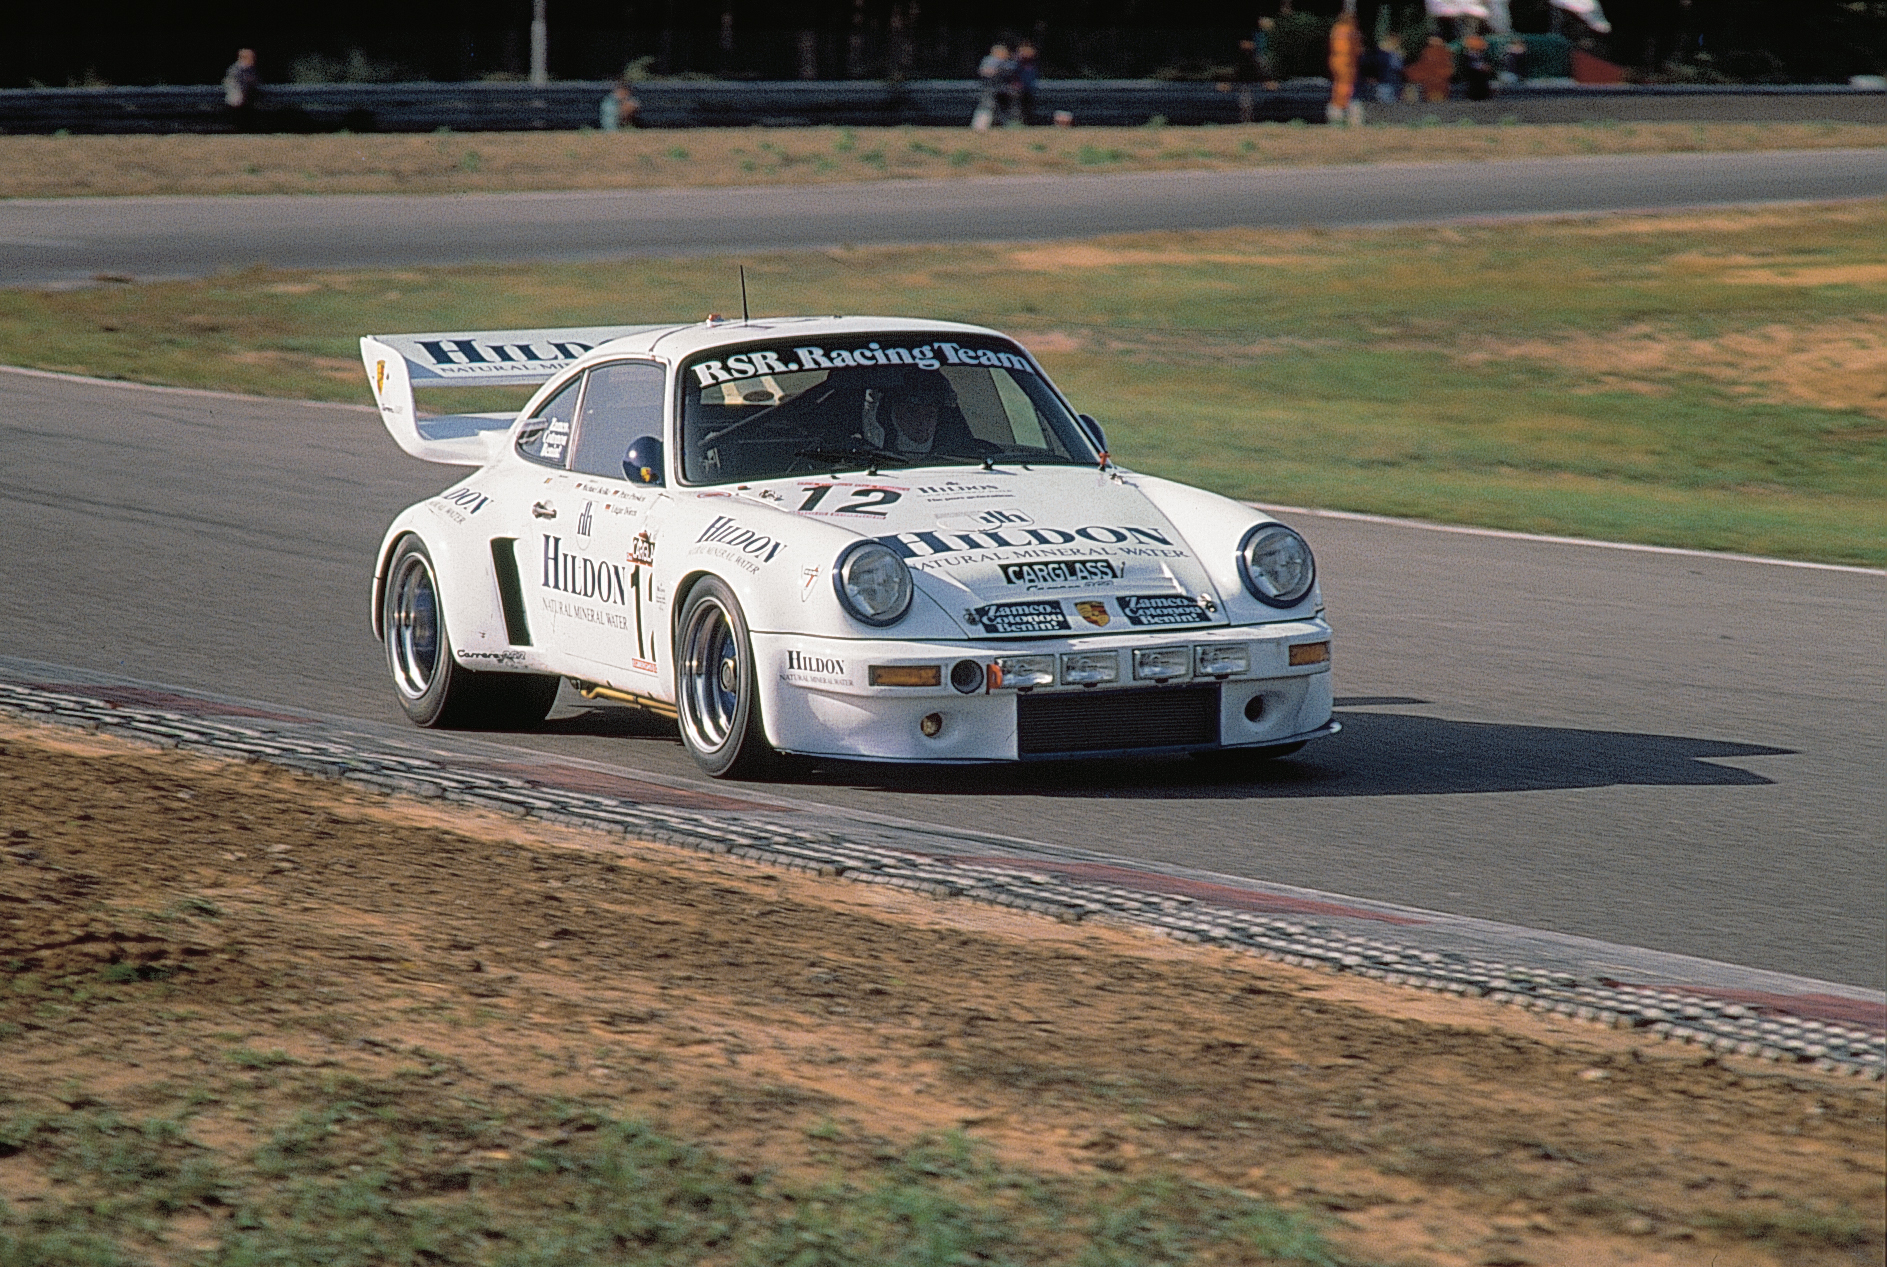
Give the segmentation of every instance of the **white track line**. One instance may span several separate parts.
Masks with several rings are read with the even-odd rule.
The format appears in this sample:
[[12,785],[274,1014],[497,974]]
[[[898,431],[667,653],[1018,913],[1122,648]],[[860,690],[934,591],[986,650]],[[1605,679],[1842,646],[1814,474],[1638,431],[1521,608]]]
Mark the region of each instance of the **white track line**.
[[1802,569],[1820,570],[1887,577],[1887,570],[1850,565],[1838,565],[1735,553],[1530,533],[1399,518],[1366,513],[1247,502],[1249,506],[1271,513],[1314,516],[1374,523],[1430,531],[1543,543],[1558,544],[1761,564]]
[[[1406,519],[1363,513],[1251,502],[1247,504],[1267,512],[1318,516],[1457,534],[1723,560],[1887,577],[1887,569],[1809,562],[1723,552],[1527,533]],[[136,391],[347,410],[378,415],[375,408],[362,405],[264,397],[206,389],[182,388],[0,365],[1,373]]]

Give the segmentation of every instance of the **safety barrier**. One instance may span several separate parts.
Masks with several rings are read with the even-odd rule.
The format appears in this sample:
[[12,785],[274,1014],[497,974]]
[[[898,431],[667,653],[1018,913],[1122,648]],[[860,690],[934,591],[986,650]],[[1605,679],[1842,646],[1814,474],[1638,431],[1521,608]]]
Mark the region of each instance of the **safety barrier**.
[[[599,106],[610,85],[601,81],[561,81],[542,86],[515,82],[264,85],[251,126],[265,132],[382,132],[574,130],[598,125]],[[967,125],[982,91],[970,80],[765,82],[663,81],[635,85],[642,124],[649,127]],[[1445,102],[1451,112],[1489,121],[1575,121],[1581,119],[1828,119],[1887,123],[1887,92],[1843,86],[1590,86],[1528,85],[1506,88],[1494,102]],[[238,127],[219,86],[0,89],[0,134],[227,132]],[[1176,125],[1239,122],[1241,94],[1211,83],[1140,80],[1054,80],[1039,85],[1032,121],[1044,124],[1064,110],[1080,125],[1138,126],[1157,120]],[[1254,120],[1323,122],[1327,85],[1308,79],[1252,93]]]

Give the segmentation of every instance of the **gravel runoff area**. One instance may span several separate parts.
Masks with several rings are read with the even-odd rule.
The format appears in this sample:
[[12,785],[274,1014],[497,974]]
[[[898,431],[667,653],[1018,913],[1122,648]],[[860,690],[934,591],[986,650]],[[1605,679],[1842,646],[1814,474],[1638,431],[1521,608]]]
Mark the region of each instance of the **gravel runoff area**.
[[895,846],[896,832],[809,830],[772,815],[656,804],[443,761],[366,743],[287,733],[264,712],[218,718],[137,701],[141,692],[38,685],[0,679],[0,715],[110,734],[138,744],[238,760],[261,761],[395,795],[437,800],[851,881],[1031,912],[1066,922],[1096,921],[1130,925],[1182,942],[1212,945],[1282,963],[1463,997],[1479,998],[1726,1054],[1810,1065],[1824,1072],[1881,1080],[1887,1067],[1887,1019],[1879,1005],[1818,995],[1809,1007],[1731,989],[1704,993],[1662,989],[1357,934],[1309,916],[1320,903],[1304,901],[1301,915],[1276,916],[1139,885],[1095,877],[1092,863],[1046,871],[1021,863],[946,858]]

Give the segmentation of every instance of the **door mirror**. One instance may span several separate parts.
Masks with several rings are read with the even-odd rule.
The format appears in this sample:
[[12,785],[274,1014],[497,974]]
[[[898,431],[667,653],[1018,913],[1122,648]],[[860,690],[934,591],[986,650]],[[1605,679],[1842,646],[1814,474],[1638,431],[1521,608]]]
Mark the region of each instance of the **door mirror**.
[[1083,431],[1097,450],[1103,454],[1109,453],[1108,446],[1104,431],[1100,423],[1090,415],[1083,413],[1076,416]]
[[658,486],[664,485],[663,446],[660,439],[645,435],[634,440],[628,447],[623,458],[623,470],[625,477],[633,483]]

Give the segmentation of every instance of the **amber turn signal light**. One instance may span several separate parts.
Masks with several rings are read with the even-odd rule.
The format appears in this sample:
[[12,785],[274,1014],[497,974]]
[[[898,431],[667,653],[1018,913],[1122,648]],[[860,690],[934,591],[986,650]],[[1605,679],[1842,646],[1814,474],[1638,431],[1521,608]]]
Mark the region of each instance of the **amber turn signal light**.
[[873,686],[918,687],[936,687],[942,684],[941,665],[869,665],[868,676],[869,684]]
[[1288,663],[1292,666],[1299,666],[1326,663],[1331,659],[1331,644],[1326,641],[1320,642],[1290,645],[1288,652]]

